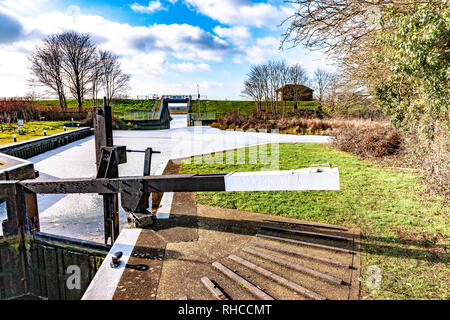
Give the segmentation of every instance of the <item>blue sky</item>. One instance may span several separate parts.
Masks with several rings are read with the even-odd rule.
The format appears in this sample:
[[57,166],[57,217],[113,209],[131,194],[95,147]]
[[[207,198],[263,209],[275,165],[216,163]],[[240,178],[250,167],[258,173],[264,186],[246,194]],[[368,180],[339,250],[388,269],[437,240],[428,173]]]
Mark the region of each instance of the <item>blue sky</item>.
[[313,52],[301,47],[279,50],[279,46],[285,26],[278,25],[295,10],[291,4],[276,0],[150,0],[111,1],[101,0],[94,1],[40,0],[0,0],[0,96],[22,96],[31,90],[27,82],[29,78],[27,57],[39,41],[48,34],[71,30],[90,33],[101,48],[109,50],[119,55],[123,70],[131,75],[131,85],[130,96],[150,94],[195,93],[199,83],[201,93],[212,99],[241,99],[242,84],[251,64],[257,64],[272,59],[283,59],[290,63],[300,63],[311,75],[317,67],[326,67],[326,60],[320,52]]

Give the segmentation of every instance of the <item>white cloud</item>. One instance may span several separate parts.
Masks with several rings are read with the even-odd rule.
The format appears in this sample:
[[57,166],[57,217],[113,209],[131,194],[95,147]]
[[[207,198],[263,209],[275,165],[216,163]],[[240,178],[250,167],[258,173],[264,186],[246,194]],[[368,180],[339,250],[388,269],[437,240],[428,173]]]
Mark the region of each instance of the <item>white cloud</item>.
[[195,63],[186,62],[182,62],[184,63],[178,63],[170,65],[170,68],[177,71],[186,72],[205,71],[210,71],[211,69],[209,65],[205,63],[193,64]]
[[0,0],[0,8],[3,7],[4,9],[8,9],[12,11],[13,12],[20,14],[26,14],[38,12],[45,10],[46,7],[49,2],[49,0]]
[[[251,64],[260,63],[270,59],[286,59],[291,62],[309,63],[311,59],[303,60],[305,54],[297,49],[283,52],[278,50],[279,42],[276,37],[261,37],[255,40],[246,25],[255,25],[257,19],[248,12],[245,17],[239,16],[243,6],[257,6],[245,0],[224,0],[224,8],[231,3],[230,10],[223,12],[224,19],[231,21],[244,21],[243,23],[231,26],[217,26],[212,34],[199,27],[186,24],[156,24],[145,26],[133,26],[129,24],[116,22],[97,15],[89,15],[77,10],[48,11],[44,13],[22,14],[4,6],[6,2],[11,6],[14,1],[0,1],[0,11],[9,15],[19,22],[22,27],[20,33],[16,33],[0,43],[0,96],[22,96],[27,92],[29,75],[27,55],[31,53],[39,40],[49,34],[70,30],[90,33],[100,48],[111,51],[120,56],[123,70],[131,75],[131,95],[152,93],[189,92],[198,89],[191,83],[200,83],[201,92],[213,98],[239,98],[244,74],[247,72],[247,62]],[[243,65],[232,70],[221,61],[229,61]],[[198,71],[212,71],[208,73],[208,82]],[[220,2],[204,1],[211,2],[214,8],[220,8]],[[254,20],[245,23],[247,17]],[[169,3],[161,0],[164,6]],[[313,66],[321,64],[318,60]],[[19,0],[24,4],[28,0]]]
[[238,25],[249,25],[259,27],[273,25],[278,25],[295,11],[292,6],[275,6],[269,3],[265,3],[261,2],[257,3],[253,3],[247,0],[185,0],[189,5],[197,9],[197,11],[212,18],[213,19],[225,24]]
[[251,34],[247,28],[243,26],[235,26],[230,28],[220,27],[222,26],[217,26],[212,30],[220,37],[225,38],[230,40],[232,44],[239,45],[245,45],[251,37]]
[[257,45],[261,46],[262,47],[279,47],[280,43],[280,40],[274,37],[268,36],[269,37],[259,38],[256,41]]
[[131,9],[136,12],[141,13],[153,13],[157,11],[163,10],[167,10],[166,9],[159,0],[155,0],[157,1],[150,1],[147,6],[141,5],[135,2],[134,4],[130,5]]
[[100,16],[81,14],[72,15],[67,12],[55,11],[33,16],[25,16],[13,15],[22,27],[20,34],[8,38],[0,44],[0,78],[2,82],[0,89],[0,96],[23,95],[27,90],[29,76],[27,56],[33,51],[38,41],[49,34],[72,30],[89,33],[100,48],[111,51],[120,56],[124,72],[132,75],[132,92],[139,92],[143,87],[142,83],[156,79],[167,70],[174,70],[168,62],[170,57],[180,60],[177,71],[207,71],[212,70],[207,61],[222,61],[225,56],[233,54],[237,50],[232,48],[228,42],[198,27],[185,24],[156,24],[148,26],[132,26],[128,24],[111,21]]
[[246,61],[252,64],[259,64],[265,62],[270,59],[276,59],[281,57],[281,52],[279,49],[279,40],[273,37],[268,36],[268,37],[259,38],[255,40],[256,45],[250,47],[246,49],[245,54],[246,52],[245,59]]

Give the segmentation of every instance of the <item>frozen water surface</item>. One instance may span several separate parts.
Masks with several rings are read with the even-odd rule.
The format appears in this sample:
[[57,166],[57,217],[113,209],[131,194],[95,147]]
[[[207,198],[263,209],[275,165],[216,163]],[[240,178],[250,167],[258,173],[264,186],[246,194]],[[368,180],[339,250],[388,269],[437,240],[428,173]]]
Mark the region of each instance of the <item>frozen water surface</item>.
[[[165,130],[139,131],[114,131],[114,145],[126,145],[127,149],[140,150],[150,147],[162,153],[153,155],[151,171],[153,175],[169,159],[219,151],[252,145],[272,143],[319,142],[328,142],[330,138],[322,136],[303,136],[232,131],[223,131],[209,127],[186,127],[186,115],[172,115],[171,129]],[[71,194],[67,195],[38,195],[41,231],[61,235],[86,239],[99,239],[103,234],[103,212],[102,197],[96,194]],[[92,136],[28,159],[40,173],[39,179],[59,178],[92,177],[96,176],[94,136]],[[119,166],[120,176],[141,176],[143,172],[144,153],[127,153],[127,163]],[[120,216],[121,226],[126,222],[127,214],[121,209]],[[5,219],[5,208],[3,203],[0,207],[0,220]]]

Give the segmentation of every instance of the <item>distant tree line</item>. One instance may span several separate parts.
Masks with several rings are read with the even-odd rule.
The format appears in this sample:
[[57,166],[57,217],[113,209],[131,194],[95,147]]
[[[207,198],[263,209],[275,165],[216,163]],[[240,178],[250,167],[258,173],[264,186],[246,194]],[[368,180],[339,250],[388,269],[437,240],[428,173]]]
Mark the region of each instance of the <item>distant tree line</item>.
[[37,45],[35,51],[29,58],[31,75],[30,85],[44,88],[46,93],[58,96],[61,111],[67,111],[67,97],[71,97],[77,100],[78,109],[81,113],[85,100],[89,97],[93,99],[93,105],[102,89],[108,103],[116,96],[127,91],[130,78],[130,75],[123,73],[118,56],[110,52],[98,48],[89,34],[79,33],[72,31],[49,35]]
[[[261,113],[263,105],[265,110],[275,113],[281,112],[285,113],[286,102],[281,103],[276,91],[286,85],[300,85],[309,86],[315,90],[315,97],[321,106],[326,101],[334,100],[336,93],[337,82],[338,78],[336,74],[321,68],[316,69],[311,79],[306,70],[299,64],[288,65],[285,61],[267,61],[269,62],[251,66],[244,83],[243,95],[254,100],[257,106],[257,111]],[[296,102],[301,100],[301,91],[293,90],[293,100]]]
[[271,112],[279,112],[278,98],[276,90],[287,84],[306,85],[308,78],[307,74],[303,68],[298,64],[289,66],[285,61],[269,61],[269,62],[257,65],[252,65],[244,83],[243,95],[251,98],[256,102],[258,113],[262,110],[263,101],[267,112],[270,108]]

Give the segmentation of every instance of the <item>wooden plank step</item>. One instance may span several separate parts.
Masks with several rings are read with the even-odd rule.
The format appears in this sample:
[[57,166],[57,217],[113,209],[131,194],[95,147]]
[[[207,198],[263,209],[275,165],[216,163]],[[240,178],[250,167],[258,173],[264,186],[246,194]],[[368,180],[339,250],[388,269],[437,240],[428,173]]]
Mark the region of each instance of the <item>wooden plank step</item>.
[[228,299],[222,291],[207,277],[203,277],[202,276],[201,281],[210,292],[219,300],[228,300]]
[[293,229],[277,227],[271,226],[263,225],[259,227],[263,230],[275,231],[291,233],[306,235],[320,237],[332,239],[337,240],[348,241],[353,240],[346,237],[339,236],[326,234],[322,233],[307,231]]
[[282,277],[274,273],[235,255],[230,255],[228,258],[247,267],[252,270],[269,278],[282,285],[290,288],[297,292],[315,300],[326,300],[326,298],[289,280]]
[[337,266],[342,267],[349,268],[352,266],[351,265],[347,263],[334,260],[325,258],[319,256],[307,254],[296,250],[287,249],[282,247],[277,246],[266,243],[255,241],[251,242],[252,245],[279,252],[297,256],[308,259],[315,260],[320,262]]
[[337,230],[348,231],[348,228],[337,226],[330,225],[324,224],[315,223],[303,222],[299,222],[283,220],[271,219],[263,219],[263,221],[278,223],[290,224],[304,226],[313,227],[317,227],[321,228]]
[[342,285],[343,283],[342,279],[320,272],[298,264],[289,261],[284,259],[267,254],[258,250],[253,249],[248,247],[244,247],[243,251],[281,265],[298,271],[303,272],[321,279],[328,282],[339,285]]
[[285,238],[273,236],[262,234],[257,234],[254,236],[262,238],[276,240],[291,243],[298,245],[302,245],[323,249],[330,250],[352,254],[354,254],[354,252],[350,250],[347,249],[324,245],[308,242],[296,240],[288,238]]
[[266,300],[274,300],[274,298],[264,292],[255,286],[226,267],[220,263],[215,261],[212,265],[231,279],[237,282],[239,285],[244,286],[253,294],[261,299]]

